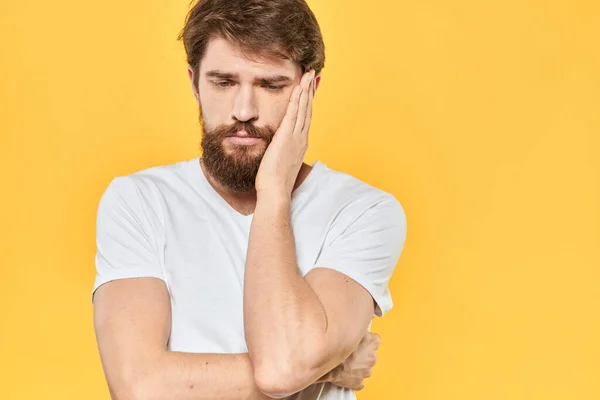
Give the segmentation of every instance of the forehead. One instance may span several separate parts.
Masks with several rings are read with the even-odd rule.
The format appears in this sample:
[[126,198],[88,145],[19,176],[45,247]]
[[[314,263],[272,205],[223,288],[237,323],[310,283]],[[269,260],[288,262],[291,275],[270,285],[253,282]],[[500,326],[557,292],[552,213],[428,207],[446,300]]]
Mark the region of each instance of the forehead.
[[232,44],[227,40],[221,37],[212,37],[209,42],[206,49],[205,54],[200,64],[200,73],[212,70],[217,70],[242,76],[257,76],[282,74],[295,78],[301,74],[301,69],[299,65],[291,60],[278,58],[244,54],[241,48]]

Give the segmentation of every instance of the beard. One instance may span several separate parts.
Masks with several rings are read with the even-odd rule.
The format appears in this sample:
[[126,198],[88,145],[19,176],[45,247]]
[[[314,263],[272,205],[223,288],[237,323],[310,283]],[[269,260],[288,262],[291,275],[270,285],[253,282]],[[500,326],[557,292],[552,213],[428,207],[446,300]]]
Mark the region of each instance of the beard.
[[[260,164],[268,146],[271,142],[276,130],[272,126],[258,127],[249,122],[243,122],[237,121],[229,125],[222,124],[215,127],[211,127],[205,124],[201,111],[201,126],[204,133],[201,142],[203,164],[212,178],[230,190],[236,193],[247,193],[255,189],[255,183]],[[252,145],[237,145],[229,143],[225,146],[224,141],[227,137],[233,135],[240,130],[246,131],[250,137],[262,138],[264,145],[260,143]]]

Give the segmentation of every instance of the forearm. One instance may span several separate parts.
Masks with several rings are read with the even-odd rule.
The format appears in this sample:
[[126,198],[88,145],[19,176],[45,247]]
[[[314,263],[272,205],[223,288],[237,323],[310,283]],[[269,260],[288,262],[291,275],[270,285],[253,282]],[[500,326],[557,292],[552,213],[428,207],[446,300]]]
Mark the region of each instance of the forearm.
[[[325,366],[315,366],[310,363],[318,358],[314,354],[319,353],[327,328],[327,317],[320,301],[310,286],[301,275],[297,265],[293,232],[290,219],[291,202],[273,197],[258,199],[251,227],[245,272],[244,293],[244,320],[246,339],[253,365],[260,371],[274,371],[283,378],[292,375],[304,374],[300,381],[312,381]],[[336,365],[330,365],[325,370],[331,370]]]
[[[172,352],[166,351],[152,361],[140,368],[141,373],[139,378],[133,382],[129,391],[133,399],[156,400],[191,400],[216,399],[223,400],[265,400],[272,399],[259,391],[255,384],[252,366],[249,358],[248,353],[232,354],[200,353]],[[328,373],[314,383],[331,381],[332,376]]]
[[210,399],[233,400],[258,400],[269,399],[257,389],[254,380],[252,367],[247,353],[236,354],[189,353],[165,351],[159,355],[139,366],[140,373],[130,381],[129,391],[134,399],[155,400],[169,399],[174,400],[197,400]]

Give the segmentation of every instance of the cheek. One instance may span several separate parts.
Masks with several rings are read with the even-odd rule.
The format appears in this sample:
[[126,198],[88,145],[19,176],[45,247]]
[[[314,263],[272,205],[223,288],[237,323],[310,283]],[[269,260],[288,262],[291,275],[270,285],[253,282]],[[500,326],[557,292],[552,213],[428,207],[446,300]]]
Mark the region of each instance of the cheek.
[[210,89],[205,85],[200,84],[199,89],[199,97],[200,101],[204,108],[211,105],[212,104],[214,104],[214,95]]
[[227,101],[221,97],[217,96],[213,91],[207,90],[202,90],[202,86],[199,92],[200,106],[202,109],[204,115],[208,118],[219,119],[221,114],[227,114]]

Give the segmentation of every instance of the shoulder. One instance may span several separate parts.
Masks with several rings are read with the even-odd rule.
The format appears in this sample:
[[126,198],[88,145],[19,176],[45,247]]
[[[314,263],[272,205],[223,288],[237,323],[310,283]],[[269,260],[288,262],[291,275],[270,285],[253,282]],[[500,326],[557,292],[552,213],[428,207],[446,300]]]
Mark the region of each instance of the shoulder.
[[107,187],[106,193],[116,194],[117,193],[128,198],[140,198],[151,202],[157,200],[174,186],[180,186],[183,184],[189,184],[190,179],[189,177],[190,167],[195,159],[168,164],[160,165],[142,169],[136,171],[128,174],[119,175],[112,178]]
[[177,187],[183,184],[189,184],[188,171],[189,165],[192,159],[171,164],[155,166],[139,170],[129,174],[118,175],[112,178],[105,189],[99,203],[99,210],[103,215],[112,214],[118,210],[133,215],[143,216],[164,224],[165,199],[173,192],[173,187]]
[[193,159],[181,161],[174,163],[155,166],[139,170],[130,174],[117,177],[124,178],[133,182],[144,192],[155,190],[165,190],[168,186],[179,185],[183,183],[189,183],[190,179],[190,172],[197,157]]
[[396,222],[399,224],[405,224],[405,212],[401,203],[395,195],[366,182],[351,174],[330,168],[323,164],[323,179],[319,189],[320,193],[330,201],[338,205],[339,216],[348,219],[354,220],[365,214],[368,214],[382,218],[391,218],[391,222]]

